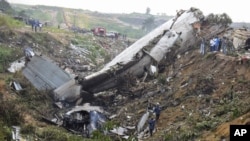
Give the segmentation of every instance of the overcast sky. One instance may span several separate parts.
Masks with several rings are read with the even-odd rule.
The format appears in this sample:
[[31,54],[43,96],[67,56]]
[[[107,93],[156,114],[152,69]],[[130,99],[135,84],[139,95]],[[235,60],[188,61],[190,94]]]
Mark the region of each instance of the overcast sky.
[[234,22],[250,22],[250,10],[249,6],[246,2],[248,0],[6,0],[11,3],[16,3],[34,5],[45,5],[63,7],[73,8],[80,9],[95,11],[107,13],[133,13],[131,12],[145,13],[148,6],[151,10],[151,14],[165,13],[168,15],[175,15],[177,10],[183,9],[184,10],[191,8],[189,7],[194,7],[198,8],[202,11],[205,16],[211,13],[218,14],[227,13],[231,17]]

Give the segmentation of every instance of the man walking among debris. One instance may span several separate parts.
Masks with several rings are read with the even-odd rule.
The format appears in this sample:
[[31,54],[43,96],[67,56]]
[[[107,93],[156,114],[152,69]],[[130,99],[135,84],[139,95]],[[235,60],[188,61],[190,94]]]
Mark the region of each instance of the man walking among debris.
[[154,107],[154,112],[156,116],[156,123],[158,121],[160,116],[161,110],[160,104],[158,103],[157,102],[155,109]]
[[154,128],[155,128],[155,120],[152,118],[148,121],[149,127],[150,136],[152,136]]

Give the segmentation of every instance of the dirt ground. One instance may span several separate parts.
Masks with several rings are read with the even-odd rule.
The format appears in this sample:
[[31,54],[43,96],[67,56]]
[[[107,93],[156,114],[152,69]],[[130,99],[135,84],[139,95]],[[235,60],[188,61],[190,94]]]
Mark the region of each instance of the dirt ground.
[[[131,93],[122,92],[124,93],[116,92],[116,97],[106,103],[102,103],[107,110],[118,115],[114,120],[118,121],[124,126],[136,125],[141,117],[147,109],[149,103],[154,103],[159,102],[163,108],[162,112],[153,137],[145,137],[144,140],[155,141],[164,140],[186,140],[217,141],[224,139],[229,140],[229,124],[244,124],[245,120],[249,118],[249,93],[250,89],[246,86],[250,83],[249,61],[242,64],[238,61],[238,57],[234,57],[229,55],[225,55],[219,52],[215,53],[208,52],[207,54],[203,56],[199,54],[198,49],[197,48],[183,54],[179,54],[176,52],[180,57],[174,61],[166,60],[170,62],[161,75],[166,79],[171,77],[170,81],[163,84],[156,82],[160,79],[150,79],[143,83],[139,83],[135,86],[138,90]],[[131,115],[131,120],[126,117]],[[115,98],[120,97],[118,100]]]

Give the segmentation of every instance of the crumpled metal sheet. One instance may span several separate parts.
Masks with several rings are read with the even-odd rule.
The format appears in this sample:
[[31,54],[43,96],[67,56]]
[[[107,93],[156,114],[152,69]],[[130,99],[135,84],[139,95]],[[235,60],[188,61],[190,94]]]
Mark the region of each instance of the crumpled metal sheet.
[[119,83],[116,78],[117,76],[122,77],[129,73],[136,77],[140,77],[145,73],[145,68],[149,68],[152,63],[159,62],[165,56],[167,51],[173,47],[188,47],[196,42],[196,34],[199,30],[194,27],[194,25],[200,22],[204,16],[201,11],[197,9],[191,8],[191,9],[178,14],[176,16],[143,37],[127,48],[106,65],[103,69],[86,77],[79,83],[83,86],[82,89],[89,92],[94,93],[106,90],[112,88],[116,87]]
[[70,115],[72,113],[81,111],[85,111],[89,112],[92,111],[96,111],[102,113],[105,111],[99,106],[92,106],[88,103],[87,103],[82,106],[77,106],[75,107],[71,110],[66,113],[68,115]]
[[45,56],[35,56],[37,55],[33,56],[22,71],[23,75],[31,82],[33,86],[39,90],[53,90],[72,79],[71,76],[64,71],[58,66]]
[[80,97],[81,85],[77,85],[76,86],[75,81],[76,80],[72,79],[70,80],[57,88],[53,91],[54,96],[54,100],[56,101],[73,102],[76,100]]

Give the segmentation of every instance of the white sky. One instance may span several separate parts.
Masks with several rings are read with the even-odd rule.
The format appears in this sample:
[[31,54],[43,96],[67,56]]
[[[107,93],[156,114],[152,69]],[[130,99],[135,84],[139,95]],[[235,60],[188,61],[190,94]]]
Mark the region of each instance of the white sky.
[[63,7],[73,8],[80,9],[95,11],[107,13],[133,13],[131,12],[145,13],[148,6],[151,10],[150,14],[165,13],[173,16],[176,14],[176,10],[180,10],[181,9],[185,10],[191,8],[189,7],[194,7],[198,8],[202,11],[205,16],[211,13],[218,14],[226,13],[232,18],[233,22],[250,22],[250,9],[247,0],[7,0],[8,2],[13,3],[25,4],[34,5],[45,5]]

